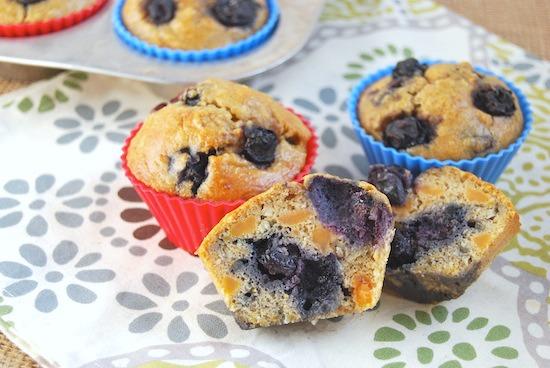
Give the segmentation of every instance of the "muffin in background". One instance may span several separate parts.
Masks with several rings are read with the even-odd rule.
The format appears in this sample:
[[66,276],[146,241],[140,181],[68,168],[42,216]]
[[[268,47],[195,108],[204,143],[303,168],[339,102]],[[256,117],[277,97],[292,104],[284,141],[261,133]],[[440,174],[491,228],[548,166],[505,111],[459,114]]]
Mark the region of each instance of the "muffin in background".
[[360,123],[367,133],[388,147],[407,152],[412,155],[441,160],[459,160],[485,156],[489,153],[496,152],[507,147],[517,139],[523,130],[524,122],[517,96],[499,78],[484,75],[474,70],[470,63],[425,65],[412,58],[398,63],[390,76],[385,77],[368,86],[362,93],[357,108]]
[[75,12],[82,10],[91,6],[98,2],[97,0],[81,0],[77,1],[59,0],[18,1],[10,0],[0,0],[0,24],[9,24],[30,23],[49,20],[63,17]]
[[122,17],[124,24],[129,31],[140,39],[148,43],[167,48],[186,50],[216,49],[244,39],[255,33],[264,26],[268,18],[269,13],[266,0],[126,0],[122,12]]

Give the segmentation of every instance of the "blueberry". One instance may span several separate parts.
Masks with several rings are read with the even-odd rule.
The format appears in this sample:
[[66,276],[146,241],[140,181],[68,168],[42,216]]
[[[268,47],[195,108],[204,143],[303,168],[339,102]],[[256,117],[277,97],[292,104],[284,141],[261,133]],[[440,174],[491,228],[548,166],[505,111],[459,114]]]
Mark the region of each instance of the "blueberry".
[[147,0],[144,3],[144,9],[148,17],[154,24],[158,25],[167,23],[171,21],[174,17],[176,9],[176,3],[172,0]]
[[512,116],[516,110],[516,107],[514,102],[513,93],[507,89],[499,86],[482,85],[475,89],[472,94],[473,103],[475,107],[493,116]]
[[303,318],[310,318],[319,315],[328,313],[336,309],[342,296],[342,285],[343,279],[338,260],[334,254],[329,255],[315,259],[305,259],[303,269],[299,277],[299,282],[292,294],[296,301],[298,310]]
[[368,181],[387,196],[392,205],[402,205],[405,203],[408,191],[412,185],[412,174],[407,169],[396,166],[372,165],[369,169]]
[[185,181],[192,181],[192,191],[193,195],[197,195],[197,190],[207,177],[206,169],[208,164],[209,156],[216,154],[215,150],[212,150],[207,153],[202,152],[198,152],[195,154],[191,154],[188,148],[183,148],[185,149],[180,150],[180,153],[186,153],[190,155],[185,168],[179,173],[178,178],[178,185]]
[[261,167],[268,167],[274,162],[276,149],[278,143],[276,134],[271,130],[255,126],[244,127],[244,137],[243,156],[249,161]]
[[419,215],[411,221],[396,224],[396,230],[394,238],[391,245],[391,250],[388,262],[388,267],[394,269],[406,264],[414,263],[418,256],[418,251],[427,251],[434,248],[444,246],[448,244],[461,235],[468,229],[472,228],[472,221],[467,221],[466,216],[468,211],[466,207],[456,204],[450,204],[443,208],[429,211]]
[[310,183],[308,189],[308,195],[322,223],[333,231],[344,236],[353,245],[360,245],[368,243],[380,244],[392,222],[393,216],[389,210],[382,204],[376,201],[361,188],[352,183],[316,175]]
[[457,234],[463,231],[467,226],[467,221],[465,217],[467,212],[464,207],[454,204],[450,204],[441,212],[435,212],[418,218],[416,222],[416,238],[421,246],[429,246],[430,242],[446,241],[452,238]]
[[38,3],[46,0],[16,0],[18,3],[25,6]]
[[409,58],[402,61],[398,62],[392,72],[392,77],[396,79],[403,79],[410,78],[417,75],[423,75],[427,68],[427,64],[421,64],[414,58]]
[[191,106],[196,106],[200,101],[200,96],[197,90],[193,89],[188,89],[185,94],[183,100],[186,105]]
[[[243,273],[269,290],[281,291],[290,296],[302,318],[309,318],[335,310],[338,306],[344,291],[342,271],[339,262],[334,254],[324,256],[301,249],[297,242],[280,234],[275,234],[261,239],[250,239],[246,241],[251,247],[251,257],[236,260],[231,268],[233,273],[238,274]],[[251,295],[244,294],[247,300]]]
[[412,116],[401,118],[392,121],[386,125],[383,135],[384,143],[388,146],[398,149],[406,149],[418,145],[429,143],[435,135],[432,127],[429,123]]
[[300,261],[300,252],[298,248],[295,244],[284,244],[281,237],[271,237],[254,242],[254,247],[258,261],[260,270],[270,278],[271,280],[278,279],[288,278],[297,273]]
[[245,27],[253,25],[257,15],[258,5],[254,0],[217,0],[212,9],[212,12],[214,16],[219,22],[228,27]]

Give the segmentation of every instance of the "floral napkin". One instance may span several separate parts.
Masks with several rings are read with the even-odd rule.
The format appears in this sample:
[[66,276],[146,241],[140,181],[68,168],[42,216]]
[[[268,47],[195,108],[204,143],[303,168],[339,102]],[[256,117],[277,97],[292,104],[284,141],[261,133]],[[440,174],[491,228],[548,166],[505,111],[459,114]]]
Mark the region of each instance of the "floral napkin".
[[133,126],[166,95],[160,97],[161,88],[142,83],[71,71],[0,98],[0,238],[2,242],[0,261],[0,329],[46,367],[88,368],[269,367],[543,367],[550,367],[549,288],[550,234],[550,65],[506,42],[428,0],[332,0],[327,3],[319,25],[302,52],[285,65],[249,81],[252,86],[266,92],[310,118],[320,135],[321,145],[316,170],[353,178],[366,177],[366,162],[344,108],[349,90],[362,76],[409,56],[450,60],[468,60],[507,76],[527,94],[535,113],[534,131],[497,185],[513,199],[522,217],[522,232],[462,298],[434,306],[420,305],[384,294],[376,311],[316,323],[243,331],[238,328],[198,260],[171,245],[120,169],[121,144]]

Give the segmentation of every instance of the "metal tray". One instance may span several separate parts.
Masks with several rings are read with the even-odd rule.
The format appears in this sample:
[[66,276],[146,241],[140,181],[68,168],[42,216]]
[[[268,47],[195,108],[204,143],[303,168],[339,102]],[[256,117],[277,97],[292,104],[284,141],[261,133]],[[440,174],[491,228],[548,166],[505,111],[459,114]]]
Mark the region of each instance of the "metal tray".
[[246,54],[226,61],[202,63],[198,64],[168,62],[148,57],[137,52],[122,42],[115,33],[112,24],[112,11],[116,2],[111,1],[100,12],[84,22],[65,30],[47,35],[27,38],[0,38],[0,61],[14,63],[84,71],[165,84],[198,81],[208,77],[218,77],[232,80],[247,78],[261,73],[279,65],[293,56],[303,47],[312,32],[323,7],[324,0],[297,1],[293,0],[279,0],[281,15],[277,29],[266,43]]

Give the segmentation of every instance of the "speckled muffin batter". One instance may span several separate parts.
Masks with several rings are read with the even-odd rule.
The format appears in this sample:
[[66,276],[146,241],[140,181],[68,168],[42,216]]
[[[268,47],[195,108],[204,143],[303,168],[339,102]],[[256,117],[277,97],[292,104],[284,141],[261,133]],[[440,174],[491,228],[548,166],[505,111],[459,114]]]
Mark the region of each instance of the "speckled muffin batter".
[[77,1],[71,0],[0,0],[0,24],[6,24],[29,23],[59,18],[86,8],[94,4],[97,0],[81,0]]
[[381,79],[366,89],[361,96],[358,108],[359,119],[364,129],[376,139],[382,141],[387,146],[406,151],[414,155],[443,160],[469,159],[495,152],[507,147],[518,138],[523,128],[523,118],[517,98],[502,81],[495,77],[482,75],[476,72],[469,63],[424,65],[413,59],[407,59],[397,64],[393,71],[392,76]]
[[130,170],[139,180],[158,191],[175,194],[185,198],[193,197],[211,200],[225,200],[246,199],[266,190],[276,183],[292,180],[301,170],[306,160],[306,149],[311,133],[301,120],[267,95],[240,84],[217,79],[209,79],[188,89],[171,103],[161,105],[145,119],[144,124],[130,144],[127,159]]
[[142,40],[159,46],[177,49],[190,50],[210,49],[222,47],[231,43],[244,39],[258,31],[266,22],[268,15],[266,0],[127,0],[123,8],[123,21],[128,30]]
[[358,313],[374,307],[380,296],[390,241],[393,236],[393,217],[387,198],[368,183],[342,179],[327,175],[317,174],[305,176],[303,185],[295,182],[277,184],[269,190],[253,198],[223,218],[204,240],[197,252],[239,325],[245,329],[329,318],[351,313]]
[[419,175],[413,182],[409,173],[404,170],[393,167],[382,167],[377,165],[372,169],[376,172],[369,176],[369,181],[391,198],[398,199],[391,202],[395,217],[395,233],[387,266],[385,288],[411,300],[423,303],[434,303],[458,297],[469,287],[490,264],[495,257],[519,231],[520,224],[519,216],[510,200],[499,190],[491,184],[484,182],[472,174],[453,167],[433,168]]

